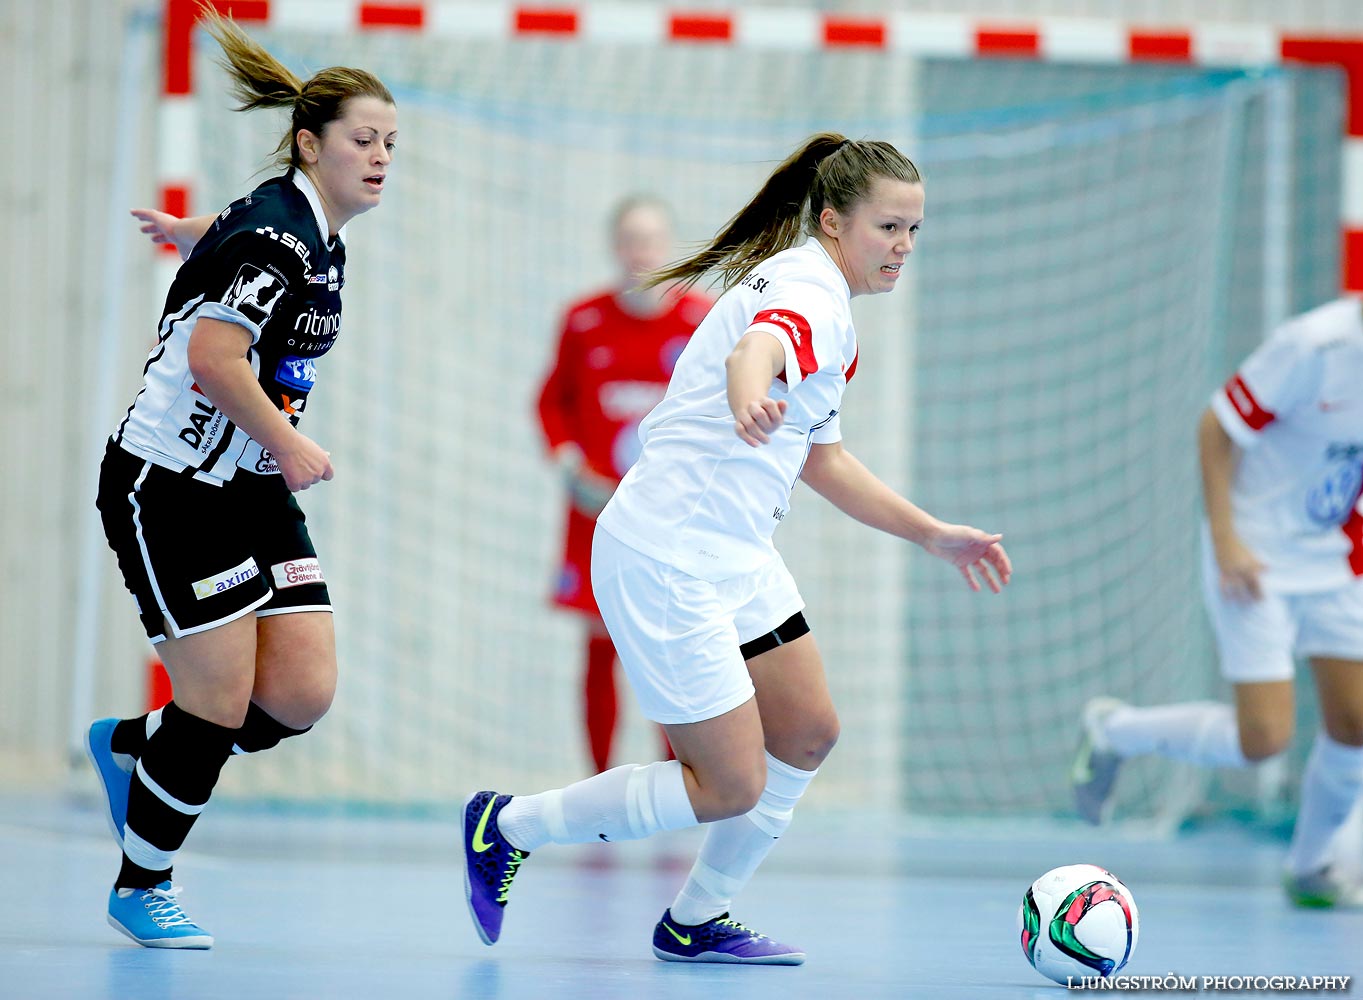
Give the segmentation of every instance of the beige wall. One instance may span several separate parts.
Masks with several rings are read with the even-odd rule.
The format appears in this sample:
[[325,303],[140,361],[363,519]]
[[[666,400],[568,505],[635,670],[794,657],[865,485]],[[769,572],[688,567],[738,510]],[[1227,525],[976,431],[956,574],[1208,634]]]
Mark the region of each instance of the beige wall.
[[[128,0],[46,0],[42,4],[0,2],[0,70],[8,100],[2,229],[8,236],[0,253],[4,308],[0,331],[0,527],[0,761],[0,773],[29,774],[35,761],[47,775],[60,763],[66,736],[74,605],[81,572],[79,564],[82,525],[91,514],[92,397],[107,269],[104,262],[113,152],[117,130],[140,124],[147,139],[145,116],[121,120],[116,103]],[[137,373],[138,339],[131,334],[117,353],[131,381]],[[136,255],[144,264],[129,273],[129,285],[146,287],[145,254]],[[150,198],[151,182],[144,166],[134,196]],[[126,647],[127,636],[108,636],[106,641]]]

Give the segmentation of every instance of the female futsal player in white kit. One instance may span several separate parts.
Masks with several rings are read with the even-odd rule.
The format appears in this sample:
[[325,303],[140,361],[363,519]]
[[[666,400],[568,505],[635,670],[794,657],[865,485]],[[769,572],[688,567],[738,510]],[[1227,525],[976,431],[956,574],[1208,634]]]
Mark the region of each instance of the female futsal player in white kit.
[[1323,719],[1303,777],[1300,807],[1283,883],[1295,904],[1316,907],[1363,905],[1363,888],[1348,871],[1363,862],[1357,842],[1348,858],[1338,835],[1363,789],[1363,515],[1358,510],[1363,477],[1363,311],[1358,300],[1345,297],[1286,322],[1246,360],[1205,409],[1198,429],[1207,519],[1203,548],[1204,594],[1217,641],[1221,670],[1234,689],[1234,706],[1210,701],[1135,708],[1110,697],[1095,699],[1085,708],[1084,734],[1072,776],[1078,810],[1093,823],[1105,818],[1121,761],[1130,756],[1152,753],[1205,766],[1243,767],[1285,751],[1294,725],[1294,654],[1311,660]]
[[712,824],[690,877],[653,931],[654,954],[667,961],[799,964],[805,953],[750,930],[729,917],[730,903],[790,823],[792,811],[838,736],[839,724],[799,592],[772,541],[798,478],[857,520],[908,540],[954,565],[972,588],[1001,589],[1012,572],[998,535],[939,521],[892,491],[843,448],[839,423],[843,391],[859,362],[849,300],[893,289],[923,220],[924,190],[917,168],[891,145],[825,133],[812,136],[779,167],[753,199],[705,249],[654,277],[687,283],[717,269],[727,288],[682,353],[664,400],[642,421],[642,453],[597,521],[592,563],[595,598],[645,716],[663,724],[678,759],[617,767],[561,789],[526,796],[479,791],[466,802],[463,833],[469,906],[479,935],[489,945],[499,938],[510,882],[529,853],[543,845],[636,839],[701,823]]

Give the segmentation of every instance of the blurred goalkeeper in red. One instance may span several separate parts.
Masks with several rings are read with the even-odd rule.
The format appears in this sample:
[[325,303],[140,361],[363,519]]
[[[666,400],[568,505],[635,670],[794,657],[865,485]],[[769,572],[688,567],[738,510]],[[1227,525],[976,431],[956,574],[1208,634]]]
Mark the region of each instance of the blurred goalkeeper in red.
[[588,621],[583,693],[584,722],[594,769],[599,772],[608,768],[619,715],[615,677],[616,652],[602,622],[592,591],[590,572],[592,541],[596,518],[639,453],[638,423],[664,396],[675,362],[712,303],[699,293],[667,287],[638,288],[640,277],[665,265],[675,253],[670,213],[663,201],[647,196],[630,196],[618,204],[611,216],[610,235],[620,274],[615,286],[574,302],[564,312],[555,360],[538,397],[538,411],[547,447],[564,476],[568,499],[561,566],[552,600],[558,605],[581,613]]

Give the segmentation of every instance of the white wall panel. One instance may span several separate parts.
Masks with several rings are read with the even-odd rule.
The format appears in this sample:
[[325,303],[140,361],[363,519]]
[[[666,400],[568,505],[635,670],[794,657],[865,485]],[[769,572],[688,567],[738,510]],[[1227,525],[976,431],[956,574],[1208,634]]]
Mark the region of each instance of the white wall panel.
[[[81,521],[93,513],[89,468],[93,448],[89,402],[96,374],[90,364],[101,328],[105,268],[102,260],[109,214],[109,167],[116,131],[144,120],[155,95],[145,94],[139,107],[123,110],[116,107],[124,25],[130,4],[123,0],[52,0],[39,4],[0,4],[0,77],[10,98],[0,217],[6,238],[0,249],[0,291],[5,305],[0,330],[0,628],[0,781],[43,781],[59,770],[66,744],[74,599],[77,588]],[[142,651],[131,615],[125,609],[100,636],[109,663],[101,672],[96,708],[110,712],[138,707]],[[136,295],[139,316],[125,321],[120,366],[129,373],[123,398],[132,393],[147,339],[133,330],[152,331],[156,308]],[[145,252],[130,224],[124,251],[143,264],[130,270],[130,282],[145,286]],[[101,562],[104,590],[119,601],[111,557]],[[149,185],[133,193],[143,201],[150,197]],[[111,427],[117,413],[109,413],[102,423]]]

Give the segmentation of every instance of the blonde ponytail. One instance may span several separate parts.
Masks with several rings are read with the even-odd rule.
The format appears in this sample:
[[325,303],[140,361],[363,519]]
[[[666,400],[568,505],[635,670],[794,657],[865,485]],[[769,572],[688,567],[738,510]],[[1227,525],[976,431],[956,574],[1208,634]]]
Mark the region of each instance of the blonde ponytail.
[[282,137],[275,150],[275,162],[282,167],[297,167],[301,160],[296,136],[303,129],[320,136],[326,124],[344,115],[344,102],[352,98],[371,96],[391,105],[395,104],[392,95],[379,79],[365,70],[343,67],[332,67],[322,70],[306,81],[301,80],[231,20],[204,3],[200,16],[209,34],[217,41],[223,53],[221,64],[231,77],[233,95],[241,102],[236,110],[247,111],[259,108],[292,108],[289,134]]
[[235,22],[224,17],[211,7],[204,6],[200,16],[205,28],[220,46],[225,57],[219,62],[232,78],[232,93],[241,103],[236,110],[247,111],[261,108],[292,107],[303,93],[304,83],[265,49],[246,34]]

